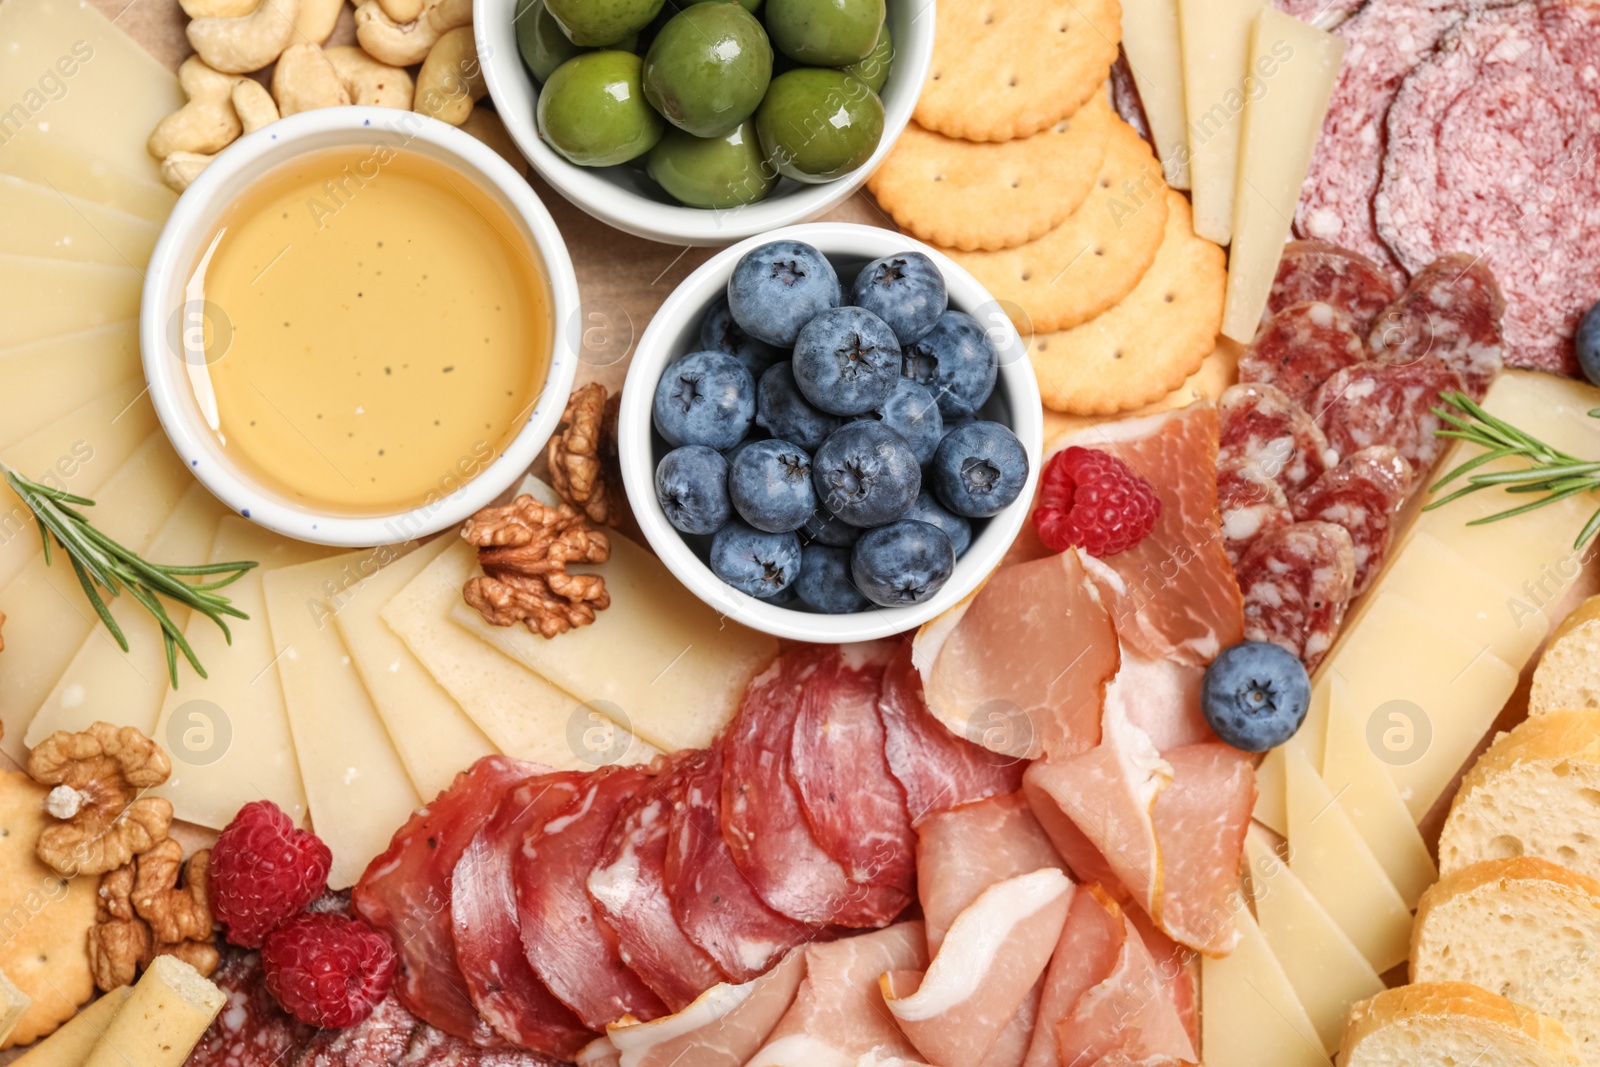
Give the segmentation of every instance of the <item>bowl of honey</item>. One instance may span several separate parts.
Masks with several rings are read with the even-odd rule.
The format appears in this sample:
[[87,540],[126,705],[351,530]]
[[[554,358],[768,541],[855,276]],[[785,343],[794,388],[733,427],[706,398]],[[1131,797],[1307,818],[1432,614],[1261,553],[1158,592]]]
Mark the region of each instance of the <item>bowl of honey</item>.
[[234,511],[277,533],[315,543],[354,547],[405,541],[450,527],[499,497],[528,469],[556,429],[573,385],[578,348],[572,335],[579,301],[575,274],[561,235],[543,204],[513,168],[480,141],[435,119],[390,109],[343,107],[297,114],[241,139],[210,164],[179,201],[157,243],[146,276],[141,309],[141,356],[154,405],[168,437],[198,479]]

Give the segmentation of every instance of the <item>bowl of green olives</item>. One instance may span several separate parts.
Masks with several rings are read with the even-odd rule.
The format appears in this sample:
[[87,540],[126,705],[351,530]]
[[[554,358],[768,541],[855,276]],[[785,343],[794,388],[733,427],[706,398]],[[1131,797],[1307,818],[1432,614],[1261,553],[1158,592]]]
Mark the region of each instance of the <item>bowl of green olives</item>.
[[474,20],[485,83],[511,136],[542,177],[580,208],[611,226],[648,239],[682,244],[719,245],[815,218],[856,192],[908,123],[931,63],[934,28],[930,0],[474,0]]

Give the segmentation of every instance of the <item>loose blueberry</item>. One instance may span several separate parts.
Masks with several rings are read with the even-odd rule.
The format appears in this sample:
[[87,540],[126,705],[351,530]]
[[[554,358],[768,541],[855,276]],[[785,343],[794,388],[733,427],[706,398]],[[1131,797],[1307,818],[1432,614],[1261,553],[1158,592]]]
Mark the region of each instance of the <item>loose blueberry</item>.
[[864,531],[859,527],[846,522],[830,512],[825,505],[819,502],[816,508],[801,529],[803,539],[809,543],[815,543],[833,547],[852,547]]
[[935,395],[942,413],[948,417],[962,410],[977,411],[990,398],[997,378],[998,358],[995,349],[976,320],[961,311],[945,310],[929,333],[903,351],[903,375],[928,387]]
[[658,499],[671,525],[679,531],[690,534],[712,534],[731,518],[732,510],[728,489],[729,464],[722,454],[706,446],[690,445],[675,449],[662,458],[655,472],[655,488]]
[[721,451],[732,447],[747,435],[754,418],[756,397],[754,379],[739,361],[724,353],[707,351],[692,354],[667,367],[656,389],[653,407],[654,426],[671,445],[699,444]]
[[734,518],[713,537],[710,553],[710,565],[714,574],[735,589],[758,598],[769,598],[786,588],[795,580],[800,568],[801,546],[795,533],[769,533],[756,530]]
[[864,420],[848,424],[830,436],[814,456],[814,482],[822,505],[840,518],[855,526],[872,527],[895,521],[910,508],[921,488],[921,471],[911,448],[899,434],[879,422]]
[[852,286],[852,302],[880,317],[891,327],[902,346],[912,344],[932,330],[939,317],[947,309],[948,297],[945,282],[937,266],[923,253],[908,252],[872,261],[860,271]]
[[763,373],[758,384],[756,424],[780,439],[792,441],[812,453],[841,425],[840,417],[817,410],[804,398],[794,380],[791,363],[785,361],[773,366]]
[[811,458],[806,451],[788,442],[774,439],[754,442],[740,450],[729,466],[728,491],[733,505],[745,522],[759,530],[767,532],[787,532],[799,529],[810,517],[816,506],[816,496],[811,477]]
[[1026,451],[1013,433],[1001,423],[978,421],[947,434],[937,448],[931,468],[935,491],[941,503],[957,514],[968,517],[988,517],[997,514],[1018,498],[1028,477],[1029,463]]
[[1309,676],[1298,658],[1286,649],[1267,642],[1245,641],[1223,650],[1206,670],[1202,686],[1202,710],[1207,721],[1221,740],[1243,751],[1263,752],[1287,742],[1298,731],[1307,714],[1311,693]]
[[727,299],[723,295],[710,307],[702,320],[699,333],[699,344],[703,350],[719,351],[732,356],[741,362],[755,379],[759,379],[768,368],[788,357],[784,350],[748,335],[733,319],[729,310]]
[[1576,348],[1578,361],[1585,376],[1592,384],[1600,384],[1600,302],[1586,312],[1581,320],[1576,336]]
[[924,522],[939,528],[950,540],[957,559],[965,554],[971,543],[972,529],[968,520],[952,513],[937,502],[931,493],[925,490],[919,493],[910,510],[905,514],[904,519]]
[[802,327],[816,315],[842,303],[842,289],[832,264],[816,248],[799,241],[777,241],[758,247],[741,258],[728,281],[727,299],[733,320],[750,336],[778,347],[792,347]]
[[852,550],[852,573],[856,586],[873,603],[887,607],[895,607],[921,603],[935,595],[948,580],[954,568],[955,554],[949,538],[936,527],[924,522],[905,520],[867,531]]
[[827,614],[849,614],[867,609],[870,603],[854,585],[851,574],[851,549],[814,544],[803,547],[800,572],[793,587],[800,601],[819,612]]
[[912,449],[920,465],[930,463],[944,432],[943,420],[936,403],[927,389],[915,382],[901,377],[877,412],[883,423],[902,435]]
[[793,376],[803,396],[819,409],[839,415],[852,416],[871,412],[886,400],[899,375],[902,351],[893,332],[883,320],[863,308],[841,307],[824,311],[807,322],[796,339],[793,360]]

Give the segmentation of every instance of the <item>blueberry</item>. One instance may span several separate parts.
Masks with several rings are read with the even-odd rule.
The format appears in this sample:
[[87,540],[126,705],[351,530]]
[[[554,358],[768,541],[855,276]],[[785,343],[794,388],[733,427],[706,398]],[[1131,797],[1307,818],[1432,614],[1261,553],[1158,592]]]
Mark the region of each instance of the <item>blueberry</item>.
[[656,388],[653,409],[655,427],[670,445],[701,444],[720,451],[732,447],[748,434],[755,412],[755,383],[746,368],[731,356],[718,352],[697,352],[684,358],[666,368]]
[[662,458],[655,472],[655,489],[658,500],[672,526],[681,532],[701,535],[714,533],[728,521],[732,513],[728,489],[729,463],[718,451],[701,445],[690,445],[675,449]]
[[927,389],[915,382],[901,377],[877,412],[884,424],[901,434],[911,447],[919,464],[929,464],[944,433],[943,420],[937,405]]
[[872,602],[887,608],[922,603],[936,594],[950,577],[955,563],[955,555],[950,540],[935,526],[915,520],[903,520],[868,531],[857,543],[852,552],[852,573],[856,586]]
[[819,411],[802,396],[794,380],[791,364],[786,361],[769,368],[761,377],[758,385],[756,423],[778,438],[791,441],[813,453],[842,422],[838,416]]
[[797,596],[803,603],[819,612],[827,614],[849,614],[867,609],[870,603],[855,586],[851,576],[851,549],[812,544],[803,548],[800,572],[794,586]]
[[810,517],[816,506],[816,496],[811,477],[812,459],[806,451],[788,442],[774,439],[754,442],[740,450],[729,466],[728,491],[733,505],[745,522],[759,530],[767,532],[787,532],[799,529]]
[[800,531],[805,541],[833,547],[852,547],[864,531],[859,527],[846,522],[830,512],[820,500],[817,506]]
[[835,414],[849,416],[870,413],[886,400],[900,374],[901,350],[894,333],[882,319],[859,307],[841,307],[822,312],[803,326],[794,345],[793,374],[801,393],[816,407]]
[[903,375],[928,387],[933,391],[944,415],[956,414],[962,406],[975,412],[988,400],[996,383],[998,359],[995,349],[976,320],[961,311],[946,310],[928,333],[903,351]]
[[1600,302],[1588,309],[1581,320],[1576,336],[1576,348],[1578,361],[1586,378],[1593,384],[1600,384]]
[[956,515],[938,503],[929,491],[923,490],[917,497],[910,510],[905,514],[904,519],[924,522],[939,528],[949,538],[957,558],[962,557],[970,546],[972,535],[971,525],[966,519]]
[[874,313],[888,323],[902,345],[908,345],[920,339],[930,331],[947,307],[948,297],[945,282],[937,266],[923,253],[908,252],[879,259],[867,264],[856,277],[852,290],[852,303]]
[[769,533],[756,530],[734,518],[713,536],[710,552],[710,568],[719,578],[741,592],[760,598],[771,597],[788,587],[797,577],[800,568],[801,546],[795,533]]
[[910,446],[898,433],[879,422],[864,420],[848,424],[830,436],[814,456],[814,480],[819,499],[834,515],[855,526],[872,527],[895,521],[910,508],[921,487],[921,472]]
[[727,299],[723,295],[708,309],[701,323],[699,334],[699,344],[703,350],[719,351],[732,356],[743,364],[753,377],[759,379],[766,370],[777,362],[787,359],[787,353],[782,349],[750,336],[734,322],[729,311]]
[[741,257],[728,282],[727,298],[732,319],[750,336],[778,347],[792,347],[801,328],[820,312],[839,306],[842,301],[841,286],[832,264],[816,248],[799,241],[775,241],[761,246]]
[[1246,641],[1225,648],[1207,668],[1202,685],[1202,709],[1207,722],[1223,741],[1243,751],[1263,752],[1287,742],[1298,731],[1307,714],[1311,693],[1309,676],[1298,658],[1286,649],[1268,642]]
[[1009,429],[996,422],[978,421],[947,434],[938,446],[932,465],[934,488],[940,502],[957,514],[968,517],[988,517],[997,514],[1018,498],[1028,477],[1029,461],[1023,446]]

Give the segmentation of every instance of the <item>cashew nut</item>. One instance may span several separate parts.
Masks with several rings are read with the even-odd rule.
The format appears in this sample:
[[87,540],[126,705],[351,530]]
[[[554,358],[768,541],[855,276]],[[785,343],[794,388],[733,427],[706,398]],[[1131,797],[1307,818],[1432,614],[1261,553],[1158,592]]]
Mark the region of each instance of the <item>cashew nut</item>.
[[351,99],[333,64],[318,46],[313,44],[296,44],[285,50],[276,65],[272,80],[272,92],[281,115],[287,117],[304,111],[351,104]]
[[237,77],[214,70],[198,57],[190,56],[179,68],[179,84],[189,100],[182,108],[163,118],[148,139],[147,148],[152,156],[162,160],[176,151],[207,153],[218,151],[238,137],[242,126],[229,97]]
[[386,15],[396,23],[405,23],[413,21],[421,14],[423,5],[422,0],[379,0]]
[[191,18],[232,18],[245,16],[254,11],[259,4],[259,0],[179,0],[182,10]]
[[418,74],[415,99],[415,111],[457,126],[466,120],[474,105],[487,91],[475,44],[473,28],[469,25],[452,30],[442,35],[424,61]]
[[262,0],[261,6],[248,15],[232,18],[203,18],[190,21],[186,31],[190,43],[203,60],[216,70],[226,73],[242,74],[261,70],[277,59],[292,40],[302,0]]
[[341,46],[326,49],[325,54],[332,63],[352,101],[355,105],[387,107],[408,110],[412,108],[414,93],[413,79],[404,69],[383,64],[356,46]]
[[244,134],[252,133],[280,118],[279,110],[266,88],[256,81],[245,78],[238,81],[232,89],[232,101],[234,109],[240,120]]
[[295,23],[295,40],[321,45],[332,35],[344,5],[344,0],[301,0],[301,8]]
[[174,153],[163,160],[160,169],[162,181],[175,192],[182,193],[215,158],[215,154],[209,154],[180,151]]
[[356,28],[358,43],[373,57],[392,66],[405,67],[422,62],[443,34],[472,22],[471,0],[423,0],[422,10],[414,20],[402,23],[391,18],[382,7],[380,0],[363,0],[356,10]]
[[477,138],[505,159],[520,174],[527,175],[528,163],[510,136],[498,114],[490,108],[480,106],[473,109],[459,128]]

